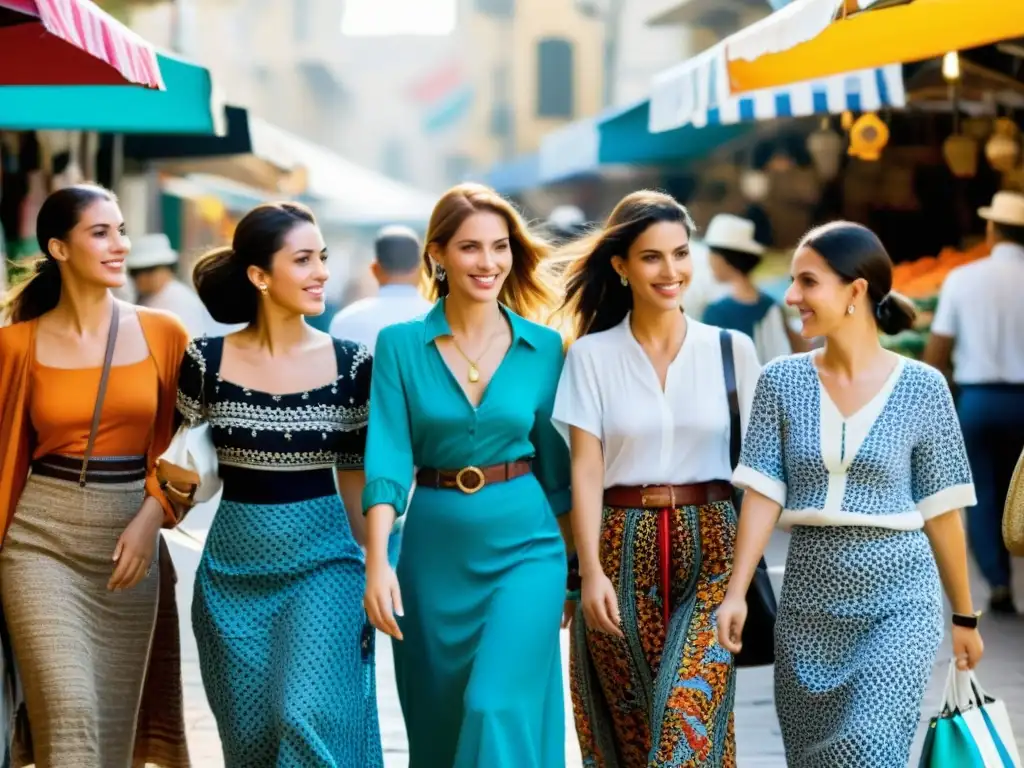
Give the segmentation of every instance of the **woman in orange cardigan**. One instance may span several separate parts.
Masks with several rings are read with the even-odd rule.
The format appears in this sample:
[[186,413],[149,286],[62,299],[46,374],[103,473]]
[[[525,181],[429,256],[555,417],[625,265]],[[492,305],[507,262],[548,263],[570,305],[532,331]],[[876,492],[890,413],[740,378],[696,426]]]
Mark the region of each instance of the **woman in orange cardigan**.
[[[43,254],[27,280],[10,291],[5,306],[11,325],[0,329],[0,523],[4,535],[0,555],[0,598],[22,685],[34,756],[15,749],[15,765],[34,761],[37,768],[128,768],[140,762],[174,768],[189,765],[182,724],[180,665],[174,664],[178,641],[173,592],[173,571],[167,558],[158,530],[177,521],[156,480],[153,463],[170,442],[179,362],[188,340],[186,330],[170,315],[117,302],[110,290],[125,283],[124,261],[130,246],[115,196],[101,187],[82,185],[53,192],[40,209],[36,233]],[[97,422],[94,417],[108,343],[112,343],[109,375]],[[170,625],[158,628],[158,615]]]

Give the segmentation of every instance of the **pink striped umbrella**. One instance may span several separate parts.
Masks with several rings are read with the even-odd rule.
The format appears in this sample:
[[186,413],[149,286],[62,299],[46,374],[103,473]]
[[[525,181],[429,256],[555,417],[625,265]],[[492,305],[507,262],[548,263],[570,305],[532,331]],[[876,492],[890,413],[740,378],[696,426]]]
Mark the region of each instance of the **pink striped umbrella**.
[[164,90],[155,49],[149,43],[88,0],[0,0],[0,85],[137,85]]

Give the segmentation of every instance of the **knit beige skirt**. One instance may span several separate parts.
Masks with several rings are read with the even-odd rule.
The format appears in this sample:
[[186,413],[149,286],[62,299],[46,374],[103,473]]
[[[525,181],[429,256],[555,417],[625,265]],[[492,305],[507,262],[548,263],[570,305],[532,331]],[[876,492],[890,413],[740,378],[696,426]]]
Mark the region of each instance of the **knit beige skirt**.
[[37,768],[129,768],[132,764],[137,723],[158,608],[159,571],[155,566],[139,584],[130,590],[111,592],[106,588],[114,567],[112,559],[117,540],[137,512],[144,498],[143,481],[116,485],[91,485],[83,489],[67,481],[31,476],[0,551],[0,595],[23,688]]

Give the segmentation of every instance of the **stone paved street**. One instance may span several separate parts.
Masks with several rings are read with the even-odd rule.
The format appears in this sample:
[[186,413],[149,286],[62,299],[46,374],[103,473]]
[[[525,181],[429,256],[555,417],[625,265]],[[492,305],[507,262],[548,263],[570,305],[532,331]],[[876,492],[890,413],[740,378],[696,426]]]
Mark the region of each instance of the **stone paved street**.
[[[200,679],[195,643],[192,636],[189,609],[195,568],[199,558],[198,545],[177,533],[169,538],[179,577],[178,594],[181,613],[183,665],[189,743],[195,768],[219,768],[223,767],[215,724],[207,706]],[[785,764],[779,730],[772,702],[772,676],[770,668],[740,671],[736,704],[736,726],[740,768],[784,768]],[[1005,700],[1013,721],[1018,742],[1024,752],[1024,660],[1020,651],[1024,637],[1024,620],[1001,621],[989,618],[983,624],[988,655],[979,672],[981,682],[989,692]],[[407,768],[408,762],[405,735],[395,690],[389,641],[385,636],[378,636],[378,690],[386,768]],[[949,656],[947,644],[940,653],[925,704],[914,760],[928,719],[937,707]],[[777,535],[768,556],[779,591],[786,544],[785,536]],[[209,523],[209,511],[195,509],[187,523],[188,530],[201,539]],[[574,738],[569,737],[566,750],[569,768],[580,768],[579,750]],[[1018,569],[1018,594],[1024,595],[1024,569]],[[975,591],[979,606],[985,591],[975,577]],[[567,635],[563,633],[563,661],[567,666]],[[568,733],[573,734],[571,722],[567,717]]]

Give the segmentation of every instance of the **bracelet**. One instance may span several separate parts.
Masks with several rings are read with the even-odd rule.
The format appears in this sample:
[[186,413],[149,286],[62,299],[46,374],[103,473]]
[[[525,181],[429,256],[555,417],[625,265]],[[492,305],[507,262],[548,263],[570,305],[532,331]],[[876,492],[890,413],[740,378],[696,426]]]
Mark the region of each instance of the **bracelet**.
[[967,614],[953,613],[951,620],[953,625],[956,626],[965,628],[976,629],[979,623],[980,611],[977,611],[972,614]]
[[565,600],[572,602],[579,602],[581,598],[580,590],[571,590],[567,589],[566,591]]

